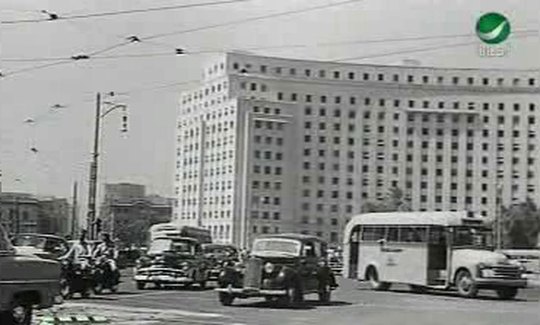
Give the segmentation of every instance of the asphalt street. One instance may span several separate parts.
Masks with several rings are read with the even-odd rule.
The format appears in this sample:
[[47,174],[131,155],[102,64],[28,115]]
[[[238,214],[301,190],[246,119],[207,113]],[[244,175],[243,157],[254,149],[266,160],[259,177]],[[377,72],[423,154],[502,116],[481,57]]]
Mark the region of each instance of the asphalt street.
[[210,288],[205,290],[177,288],[137,290],[129,277],[125,277],[120,292],[113,294],[105,294],[87,299],[72,299],[54,309],[57,315],[67,315],[82,314],[94,316],[103,316],[109,319],[111,324],[226,324],[230,325],[251,324],[269,325],[280,324],[351,324],[374,325],[386,324],[445,325],[466,324],[470,325],[503,324],[540,325],[540,288],[531,288],[522,290],[515,301],[501,301],[490,291],[482,291],[478,299],[464,299],[451,292],[437,292],[425,294],[415,294],[410,292],[407,286],[395,286],[388,292],[378,292],[370,290],[366,284],[347,279],[340,279],[340,288],[332,294],[332,302],[328,304],[318,304],[316,295],[307,295],[305,304],[294,308],[286,308],[274,306],[261,299],[236,300],[231,307],[220,306],[215,292]]

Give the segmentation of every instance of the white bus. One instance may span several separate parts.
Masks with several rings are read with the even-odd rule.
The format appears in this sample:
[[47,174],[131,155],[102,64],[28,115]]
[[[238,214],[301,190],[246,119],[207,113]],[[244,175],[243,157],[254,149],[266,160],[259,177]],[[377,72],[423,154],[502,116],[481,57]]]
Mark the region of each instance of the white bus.
[[449,289],[455,287],[462,296],[475,297],[480,289],[494,289],[501,299],[511,299],[515,297],[519,288],[525,287],[527,282],[523,275],[523,269],[520,265],[509,260],[505,255],[493,251],[491,247],[492,233],[484,224],[483,219],[466,212],[392,212],[388,213],[371,213],[354,216],[346,226],[344,237],[344,277],[369,281],[374,290],[386,290],[394,283],[409,284],[413,291],[422,292],[428,289]]
[[158,224],[155,224],[151,226],[149,231],[150,235],[150,241],[152,241],[158,237],[185,237],[194,238],[198,240],[201,244],[211,243],[212,241],[210,230],[202,228],[193,227],[187,226],[182,226],[172,223],[162,223]]

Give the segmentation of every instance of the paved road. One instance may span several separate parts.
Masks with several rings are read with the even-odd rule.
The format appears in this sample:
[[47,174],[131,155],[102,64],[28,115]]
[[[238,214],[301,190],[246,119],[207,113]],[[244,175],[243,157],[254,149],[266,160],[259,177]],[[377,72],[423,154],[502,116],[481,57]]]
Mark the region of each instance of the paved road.
[[406,286],[396,286],[389,292],[377,292],[369,290],[367,285],[346,279],[340,279],[340,287],[333,295],[333,302],[324,305],[317,302],[315,296],[306,296],[307,301],[305,305],[295,308],[281,308],[270,305],[260,299],[236,300],[232,307],[221,307],[213,290],[188,290],[180,288],[161,290],[152,289],[140,291],[136,290],[130,279],[126,278],[119,294],[107,294],[86,299],[76,299],[68,301],[61,307],[59,314],[83,313],[106,316],[112,320],[114,324],[203,324],[207,325],[220,324],[236,325],[247,324],[273,325],[278,324],[413,324],[417,325],[454,324],[507,324],[540,325],[540,289],[527,289],[522,291],[515,301],[499,301],[490,291],[482,292],[480,299],[463,299],[452,293],[413,294],[408,291]]

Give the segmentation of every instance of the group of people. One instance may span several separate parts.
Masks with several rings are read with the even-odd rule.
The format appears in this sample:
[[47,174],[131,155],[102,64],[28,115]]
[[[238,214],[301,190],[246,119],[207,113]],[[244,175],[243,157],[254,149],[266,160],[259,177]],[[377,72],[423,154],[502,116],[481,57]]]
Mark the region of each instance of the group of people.
[[100,262],[104,261],[110,265],[111,271],[117,270],[116,261],[119,255],[114,242],[111,238],[110,234],[106,233],[101,233],[101,243],[94,248],[86,239],[87,235],[86,231],[82,231],[79,239],[61,259],[66,260],[75,264],[80,263],[84,260],[90,258],[95,261]]

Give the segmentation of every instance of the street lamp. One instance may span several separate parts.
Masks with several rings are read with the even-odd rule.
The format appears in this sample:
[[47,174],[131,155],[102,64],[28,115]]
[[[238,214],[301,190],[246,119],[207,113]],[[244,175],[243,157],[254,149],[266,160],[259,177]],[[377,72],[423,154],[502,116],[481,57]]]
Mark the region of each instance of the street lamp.
[[[91,239],[95,239],[97,235],[95,227],[100,224],[101,220],[97,220],[96,215],[97,178],[98,172],[99,143],[99,139],[101,128],[100,122],[113,111],[119,108],[122,108],[124,113],[122,117],[122,132],[127,132],[127,106],[124,104],[116,104],[113,102],[106,101],[102,102],[100,93],[97,93],[96,100],[96,107],[94,131],[94,141],[92,157],[92,161],[90,165],[89,194],[88,204],[87,227],[89,230],[89,235]],[[111,106],[103,113],[101,113],[101,106],[102,104]],[[107,95],[111,97],[115,96],[114,92],[109,92]]]

